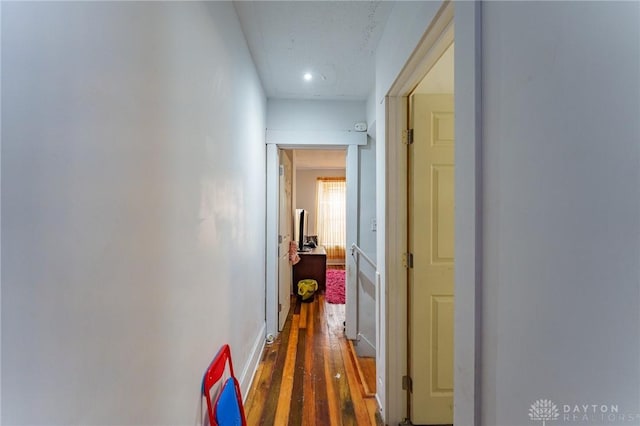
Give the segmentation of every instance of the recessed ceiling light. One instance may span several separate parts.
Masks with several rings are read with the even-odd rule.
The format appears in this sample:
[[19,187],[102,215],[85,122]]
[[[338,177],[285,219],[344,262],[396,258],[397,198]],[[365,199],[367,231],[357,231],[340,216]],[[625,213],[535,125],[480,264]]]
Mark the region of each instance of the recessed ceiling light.
[[303,77],[305,81],[311,81],[313,77],[312,74],[307,72],[308,73],[305,73]]

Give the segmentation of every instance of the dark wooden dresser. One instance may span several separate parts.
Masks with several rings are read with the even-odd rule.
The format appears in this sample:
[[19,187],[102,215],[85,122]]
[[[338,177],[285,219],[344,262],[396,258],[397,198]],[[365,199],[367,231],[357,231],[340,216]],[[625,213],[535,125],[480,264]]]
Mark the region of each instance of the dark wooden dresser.
[[297,295],[297,285],[300,280],[307,279],[312,279],[317,281],[319,291],[324,293],[326,286],[326,252],[324,248],[320,246],[313,249],[311,251],[299,252],[300,262],[293,266],[293,293]]

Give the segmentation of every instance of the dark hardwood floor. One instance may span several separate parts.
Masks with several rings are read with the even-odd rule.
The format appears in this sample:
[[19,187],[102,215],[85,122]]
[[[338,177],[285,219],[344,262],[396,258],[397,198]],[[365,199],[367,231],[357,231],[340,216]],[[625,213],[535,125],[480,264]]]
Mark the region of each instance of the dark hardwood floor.
[[377,411],[377,403],[370,392],[366,396],[367,387],[362,385],[359,373],[343,331],[344,305],[334,305],[326,303],[322,294],[317,294],[312,303],[301,303],[296,299],[292,300],[292,308],[283,330],[274,343],[266,346],[245,405],[248,425],[319,425],[381,425]]

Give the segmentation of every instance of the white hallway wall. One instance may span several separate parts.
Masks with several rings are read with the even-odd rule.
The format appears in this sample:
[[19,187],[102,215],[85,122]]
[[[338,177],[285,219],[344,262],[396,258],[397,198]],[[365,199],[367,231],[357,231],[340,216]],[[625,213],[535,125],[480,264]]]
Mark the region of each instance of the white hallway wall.
[[[387,358],[393,353],[398,361],[390,370],[396,367],[406,372],[406,357],[397,346],[388,347],[386,333],[395,331],[387,329],[386,319],[391,315],[403,316],[405,301],[392,298],[395,290],[393,283],[387,283],[385,277],[388,269],[392,269],[387,263],[387,243],[385,236],[387,225],[385,210],[387,177],[386,132],[386,115],[385,96],[437,12],[440,6],[439,2],[395,2],[376,50],[376,76],[375,91],[370,95],[375,98],[367,103],[375,106],[375,117],[368,116],[368,122],[375,121],[376,173],[376,215],[377,219],[376,258],[380,279],[380,293],[384,299],[380,306],[381,329],[376,368],[378,377],[377,393],[385,421],[389,424],[397,424],[405,418],[403,396],[400,377],[390,377],[385,364]],[[370,105],[367,111],[373,111]]]
[[255,348],[264,338],[265,162],[264,132],[267,103],[231,3],[2,3],[2,423],[7,424],[194,424],[203,370],[223,342],[231,343],[237,374],[245,374]]
[[367,145],[359,148],[360,162],[361,166],[359,179],[361,184],[359,195],[359,226],[358,244],[368,256],[375,260],[377,255],[376,246],[377,231],[371,231],[371,220],[376,219],[376,136],[375,103],[374,96],[371,95],[375,93],[375,87],[373,87],[371,93],[366,102],[366,118],[368,129]]
[[[484,211],[483,303],[481,393],[481,424],[502,426],[527,425],[529,406],[538,398],[550,398],[558,404],[618,404],[621,412],[640,414],[640,165],[640,81],[640,5],[636,2],[487,2],[482,5],[483,43]],[[376,81],[378,233],[378,261],[383,277],[385,269],[384,206],[385,184],[385,108],[384,97],[439,7],[437,2],[396,3],[382,36],[376,58]],[[471,381],[466,389],[456,389],[456,411],[472,402],[465,398],[474,393]],[[474,53],[456,42],[456,56]],[[394,399],[402,390],[388,389]],[[391,425],[402,418],[385,418]],[[385,282],[383,291],[394,291]],[[457,144],[470,143],[458,137]]]
[[[358,245],[375,263],[377,258],[376,241],[377,237],[376,196],[376,134],[374,85],[366,102],[366,113],[368,130],[367,145],[359,148],[360,167],[359,174],[360,186],[358,204],[359,216],[358,239]],[[359,355],[375,357],[377,349],[376,306],[376,297],[380,297],[377,293],[376,284],[376,269],[361,258],[359,266],[360,270],[358,294],[358,327],[359,339],[356,349]],[[372,220],[376,220],[376,230],[372,230]],[[351,256],[350,251],[347,256]]]
[[[267,128],[271,130],[304,131],[353,131],[354,122],[365,121],[365,101],[301,100],[279,99],[268,99],[267,106]],[[307,141],[300,141],[301,145],[306,145]]]
[[[482,424],[505,425],[528,424],[528,407],[539,398],[549,398],[557,404],[618,404],[621,413],[638,414],[634,422],[640,425],[640,120],[640,2],[556,2],[496,3],[483,4],[483,23],[484,224]],[[601,424],[623,425],[630,422],[618,420]]]
[[[360,186],[359,190],[358,207],[359,220],[357,244],[375,263],[376,259],[376,237],[377,229],[376,206],[376,142],[375,137],[368,136],[366,146],[359,147],[360,164],[359,177]],[[358,302],[358,329],[359,339],[356,349],[359,355],[375,357],[376,349],[376,323],[375,319],[376,307],[376,269],[361,258],[359,266],[360,272],[359,277]],[[372,230],[372,220],[376,220],[376,230]],[[352,256],[348,246],[347,256]],[[376,134],[373,129],[369,134]]]

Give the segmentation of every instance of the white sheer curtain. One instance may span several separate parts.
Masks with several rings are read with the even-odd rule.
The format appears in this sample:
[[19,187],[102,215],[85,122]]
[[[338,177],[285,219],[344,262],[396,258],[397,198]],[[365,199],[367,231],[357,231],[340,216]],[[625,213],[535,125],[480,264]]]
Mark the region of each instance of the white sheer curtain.
[[317,227],[319,244],[325,247],[328,259],[340,259],[344,260],[346,248],[346,185],[345,178],[341,177],[337,178],[318,178],[317,183]]

